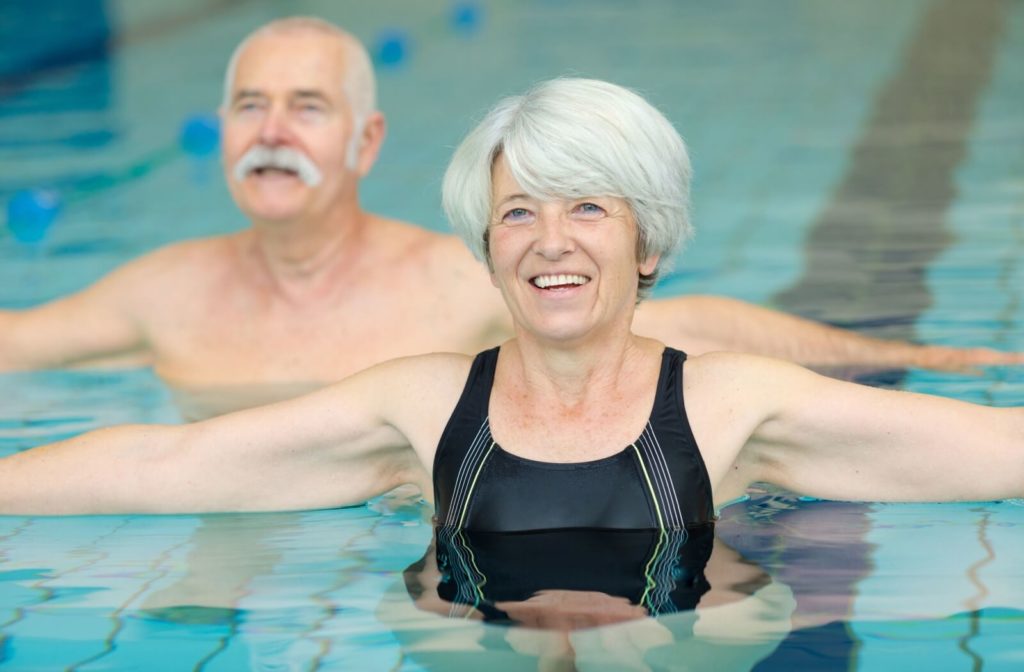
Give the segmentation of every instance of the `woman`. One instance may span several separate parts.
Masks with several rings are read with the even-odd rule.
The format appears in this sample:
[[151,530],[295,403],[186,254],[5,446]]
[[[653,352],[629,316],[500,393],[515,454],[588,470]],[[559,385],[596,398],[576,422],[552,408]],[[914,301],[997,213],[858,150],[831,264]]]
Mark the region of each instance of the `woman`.
[[516,338],[475,359],[442,353],[390,361],[300,399],[183,426],[130,426],[97,431],[0,460],[0,512],[37,514],[283,510],[350,505],[408,482],[435,493],[439,524],[485,532],[573,527],[675,529],[713,519],[715,509],[742,495],[752,481],[768,481],[815,497],[868,500],[967,500],[1018,497],[1024,494],[1024,420],[1017,409],[995,409],[939,398],[867,388],[822,377],[785,362],[720,352],[690,359],[629,331],[635,305],[672,251],[690,232],[686,214],[689,165],[682,140],[663,116],[638,96],[618,86],[596,81],[565,79],[542,84],[525,95],[501,102],[460,146],[446,175],[444,201],[451,221],[488,266],[514,317]]

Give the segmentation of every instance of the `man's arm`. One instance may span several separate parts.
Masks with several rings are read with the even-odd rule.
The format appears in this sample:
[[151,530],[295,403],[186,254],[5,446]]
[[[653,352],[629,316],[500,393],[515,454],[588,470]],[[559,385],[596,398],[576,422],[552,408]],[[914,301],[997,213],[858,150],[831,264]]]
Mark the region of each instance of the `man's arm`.
[[126,361],[137,364],[146,362],[148,354],[143,326],[138,322],[131,305],[131,293],[146,284],[145,258],[116,270],[85,290],[34,308],[18,311],[0,310],[0,372],[57,367],[90,362],[91,360]]
[[131,425],[98,430],[61,442],[28,450],[0,460],[0,513],[29,515],[296,510],[351,505],[408,482],[427,488],[433,448],[456,401],[469,366],[469,359],[459,355],[429,355],[384,363],[309,395],[188,425],[170,426]]
[[916,344],[903,341],[877,339],[730,298],[714,296],[685,296],[644,302],[638,309],[634,322],[634,331],[640,335],[653,337],[693,355],[716,351],[733,351],[774,357],[812,366],[891,368],[908,367],[960,371],[978,366],[1024,364],[1024,353],[1003,352],[986,348],[959,348]]

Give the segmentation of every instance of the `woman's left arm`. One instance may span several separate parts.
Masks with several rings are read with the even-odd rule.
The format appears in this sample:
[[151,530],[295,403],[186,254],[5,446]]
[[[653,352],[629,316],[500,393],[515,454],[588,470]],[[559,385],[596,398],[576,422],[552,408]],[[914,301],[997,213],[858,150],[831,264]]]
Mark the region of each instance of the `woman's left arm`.
[[[718,355],[726,384],[719,387],[719,398],[728,409],[731,403],[741,431],[748,437],[741,448],[726,454],[736,456],[729,469],[720,469],[721,481],[767,481],[800,493],[827,499],[878,501],[973,501],[1024,497],[1024,409],[987,407],[941,397],[881,389],[834,380],[781,361],[736,355]],[[728,380],[759,381],[752,390],[737,384],[729,386]]]

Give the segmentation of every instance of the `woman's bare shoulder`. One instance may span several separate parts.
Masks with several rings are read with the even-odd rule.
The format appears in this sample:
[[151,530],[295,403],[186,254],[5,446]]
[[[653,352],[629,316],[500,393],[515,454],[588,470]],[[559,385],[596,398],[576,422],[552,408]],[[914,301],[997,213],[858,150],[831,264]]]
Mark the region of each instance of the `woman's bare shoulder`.
[[371,393],[380,394],[390,403],[400,403],[411,402],[419,406],[432,407],[439,403],[443,405],[447,403],[447,397],[459,395],[467,377],[474,357],[459,353],[430,353],[397,358],[374,365],[349,378]]

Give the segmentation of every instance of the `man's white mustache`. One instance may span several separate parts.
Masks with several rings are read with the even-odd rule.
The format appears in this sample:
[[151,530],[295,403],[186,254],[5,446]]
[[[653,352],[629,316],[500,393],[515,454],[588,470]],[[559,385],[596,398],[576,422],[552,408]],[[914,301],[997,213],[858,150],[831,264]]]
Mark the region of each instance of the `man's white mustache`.
[[254,145],[236,163],[233,170],[233,175],[236,180],[241,181],[251,172],[257,169],[269,168],[292,171],[309,187],[316,187],[322,180],[322,174],[310,158],[300,151],[290,147],[274,147],[263,145]]

